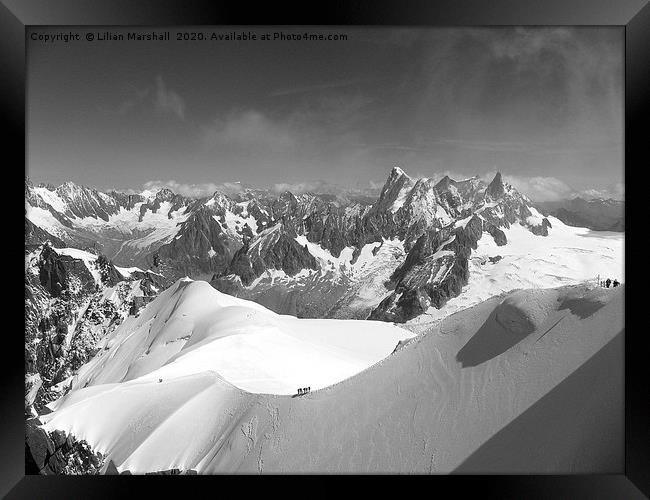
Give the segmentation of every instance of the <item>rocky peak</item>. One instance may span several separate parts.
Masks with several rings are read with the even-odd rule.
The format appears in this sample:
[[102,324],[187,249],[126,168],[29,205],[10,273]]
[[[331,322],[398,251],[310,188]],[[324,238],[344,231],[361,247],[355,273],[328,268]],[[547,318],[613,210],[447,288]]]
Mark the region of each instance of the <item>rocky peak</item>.
[[284,216],[291,214],[295,211],[299,203],[296,197],[289,191],[284,191],[272,204],[271,208],[272,210],[274,220],[280,220]]
[[235,254],[228,268],[218,277],[223,277],[233,274],[239,276],[242,283],[246,286],[268,269],[283,270],[287,275],[292,276],[304,269],[318,270],[319,267],[316,260],[306,247],[299,244],[295,238],[296,234],[291,227],[279,223],[265,230],[251,240],[247,240],[244,244]]
[[220,215],[224,215],[226,210],[232,209],[233,202],[227,195],[220,191],[215,191],[213,195],[204,203],[200,207],[207,207],[214,212]]
[[71,181],[67,181],[55,189],[56,193],[64,199],[73,200],[83,195],[86,189],[82,186],[80,186]]
[[394,211],[400,208],[400,202],[402,203],[407,193],[412,189],[414,182],[400,167],[394,166],[391,171],[375,205],[375,211],[382,212],[389,210]]
[[494,200],[501,198],[505,193],[505,189],[501,173],[497,172],[494,178],[488,186],[486,191],[486,195],[490,198]]
[[156,193],[155,197],[156,199],[162,201],[160,202],[166,201],[170,201],[175,197],[175,193],[168,188],[162,188]]
[[456,182],[447,175],[446,175],[435,185],[435,189],[439,191],[440,192],[444,192],[449,190],[450,186],[455,185],[456,185]]
[[389,175],[389,179],[392,178],[397,178],[402,176],[406,176],[409,177],[407,175],[399,166],[395,165],[391,170],[390,174]]
[[399,185],[400,187],[412,179],[398,166],[394,166],[391,170],[388,177],[383,189],[382,188],[382,193],[387,190],[389,190],[392,186]]

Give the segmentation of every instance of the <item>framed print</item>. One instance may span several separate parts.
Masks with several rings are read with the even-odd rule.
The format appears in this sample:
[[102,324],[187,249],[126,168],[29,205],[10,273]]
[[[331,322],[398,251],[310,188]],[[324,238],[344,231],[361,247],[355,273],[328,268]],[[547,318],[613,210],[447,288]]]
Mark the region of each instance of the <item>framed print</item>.
[[188,475],[206,477],[233,475],[294,476],[410,475],[444,482],[495,498],[644,498],[650,492],[643,335],[624,326],[640,309],[627,303],[629,278],[635,295],[643,257],[632,256],[627,228],[643,218],[635,190],[645,185],[639,160],[647,109],[650,9],[645,2],[490,2],[341,2],[311,10],[298,4],[252,8],[204,2],[5,2],[2,7],[3,107],[7,127],[5,147],[16,154],[5,171],[25,165],[24,338],[12,332],[5,369],[2,493],[9,498],[133,494],[132,475]]

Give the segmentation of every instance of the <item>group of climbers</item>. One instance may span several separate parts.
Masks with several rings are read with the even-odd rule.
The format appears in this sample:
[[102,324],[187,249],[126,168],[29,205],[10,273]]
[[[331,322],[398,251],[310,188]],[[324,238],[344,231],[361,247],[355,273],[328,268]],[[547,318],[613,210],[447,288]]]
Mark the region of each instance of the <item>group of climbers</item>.
[[600,287],[610,288],[610,286],[615,287],[619,286],[620,282],[616,279],[612,281],[609,277],[605,280],[600,282]]

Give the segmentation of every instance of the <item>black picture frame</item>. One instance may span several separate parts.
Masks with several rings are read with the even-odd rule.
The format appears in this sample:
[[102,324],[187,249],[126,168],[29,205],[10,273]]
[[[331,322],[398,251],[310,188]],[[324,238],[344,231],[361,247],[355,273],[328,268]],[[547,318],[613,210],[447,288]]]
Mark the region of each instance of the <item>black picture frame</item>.
[[[30,26],[98,26],[247,25],[358,25],[427,26],[579,25],[619,26],[625,29],[625,139],[626,229],[625,260],[634,263],[631,252],[638,239],[634,233],[637,213],[641,235],[643,214],[632,207],[640,197],[633,194],[647,184],[640,179],[647,161],[641,153],[647,149],[648,93],[650,86],[650,7],[647,0],[482,0],[353,1],[260,3],[252,6],[244,2],[212,2],[205,0],[128,0],[106,1],[69,0],[2,0],[0,7],[0,82],[1,118],[6,122],[3,149],[10,154],[3,164],[5,173],[20,172],[21,160],[26,167],[25,107],[26,103],[25,29]],[[647,376],[645,369],[644,328],[638,328],[625,337],[625,470],[617,475],[541,476],[435,476],[425,478],[461,491],[475,488],[478,495],[497,498],[645,498],[650,495],[650,451]],[[23,348],[18,326],[3,333],[15,337],[5,344],[2,380],[1,403],[0,494],[10,498],[112,498],[160,488],[171,496],[176,491],[192,495],[195,486],[179,484],[179,480],[142,480],[121,476],[103,478],[25,476],[23,399],[24,379],[23,365],[18,354]],[[626,323],[636,312],[627,301],[637,289],[635,273],[626,273]],[[8,262],[20,262],[23,258],[13,238],[9,241],[16,249],[3,251]],[[8,297],[17,302],[14,310],[7,301],[7,315],[23,307],[22,298]],[[2,191],[12,191],[17,198],[18,187],[12,183]],[[213,481],[204,477],[190,481]],[[19,272],[20,265],[8,264]],[[216,482],[209,487],[216,494]],[[21,224],[17,217],[16,232]]]

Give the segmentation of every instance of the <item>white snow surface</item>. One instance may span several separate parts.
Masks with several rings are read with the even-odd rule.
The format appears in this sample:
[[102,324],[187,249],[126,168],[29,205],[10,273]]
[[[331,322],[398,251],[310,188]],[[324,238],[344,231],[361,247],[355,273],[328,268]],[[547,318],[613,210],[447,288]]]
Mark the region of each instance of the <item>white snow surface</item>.
[[334,269],[338,270],[350,267],[354,249],[351,247],[347,247],[343,249],[338,257],[334,257],[329,250],[322,248],[320,244],[311,242],[303,235],[299,235],[294,239],[302,246],[306,245],[308,250],[316,259],[323,270]]
[[138,267],[131,267],[127,268],[115,266],[115,268],[122,276],[126,278],[130,278],[133,272],[144,272],[143,270]]
[[541,225],[544,217],[540,212],[533,207],[528,207],[532,215],[527,217],[526,220],[528,224],[535,226],[537,226]]

